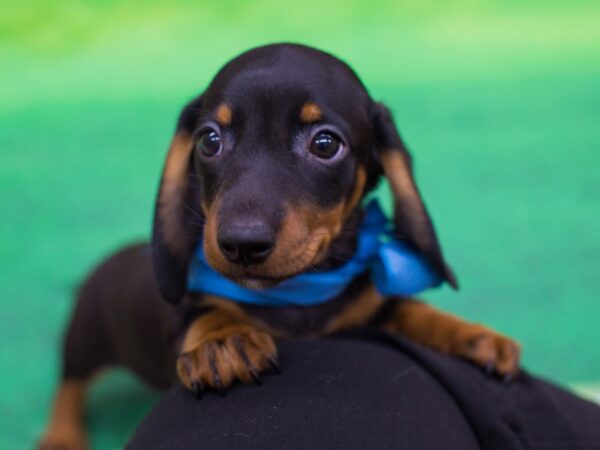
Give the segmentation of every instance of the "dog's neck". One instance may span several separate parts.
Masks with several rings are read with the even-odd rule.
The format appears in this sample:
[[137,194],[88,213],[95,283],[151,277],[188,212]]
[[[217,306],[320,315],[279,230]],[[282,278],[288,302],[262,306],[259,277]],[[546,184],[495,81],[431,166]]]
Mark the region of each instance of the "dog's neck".
[[356,251],[358,234],[364,215],[364,207],[358,206],[353,211],[347,219],[339,235],[332,241],[324,258],[318,263],[310,268],[311,272],[329,271],[340,267],[353,257]]

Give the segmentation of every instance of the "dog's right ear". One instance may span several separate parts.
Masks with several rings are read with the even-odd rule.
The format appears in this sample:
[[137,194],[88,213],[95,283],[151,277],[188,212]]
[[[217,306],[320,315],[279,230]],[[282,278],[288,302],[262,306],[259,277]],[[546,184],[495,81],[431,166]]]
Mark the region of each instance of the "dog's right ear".
[[174,137],[171,142],[164,168],[155,206],[152,242],[152,260],[155,276],[161,293],[170,303],[178,303],[186,293],[188,265],[195,246],[200,240],[204,218],[200,205],[199,187],[193,182],[192,163],[193,134],[202,104],[202,96],[199,96],[187,105],[181,112]]
[[390,184],[394,199],[394,223],[397,236],[411,245],[423,255],[442,278],[446,280],[453,288],[458,289],[458,282],[451,268],[446,263],[432,221],[415,182],[413,174],[410,155],[398,132],[389,109],[381,103],[373,104],[372,119],[373,134],[376,154],[384,173]]

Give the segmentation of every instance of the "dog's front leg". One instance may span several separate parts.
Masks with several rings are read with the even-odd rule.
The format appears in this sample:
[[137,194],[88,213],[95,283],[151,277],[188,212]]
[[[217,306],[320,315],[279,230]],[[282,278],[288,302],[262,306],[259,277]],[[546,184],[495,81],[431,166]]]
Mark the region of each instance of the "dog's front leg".
[[495,370],[499,375],[510,378],[518,374],[519,366],[520,346],[511,339],[479,324],[468,322],[453,315],[440,311],[425,303],[412,299],[403,299],[390,299],[391,314],[387,315],[382,325],[383,329],[389,332],[403,335],[416,342],[441,352],[465,358],[473,362],[491,372]]
[[222,391],[236,381],[259,383],[258,373],[269,368],[277,368],[277,350],[272,336],[249,321],[245,321],[236,314],[220,308],[214,308],[194,320],[186,330],[177,361],[177,372],[180,380],[187,388],[198,394],[204,389],[211,388]]

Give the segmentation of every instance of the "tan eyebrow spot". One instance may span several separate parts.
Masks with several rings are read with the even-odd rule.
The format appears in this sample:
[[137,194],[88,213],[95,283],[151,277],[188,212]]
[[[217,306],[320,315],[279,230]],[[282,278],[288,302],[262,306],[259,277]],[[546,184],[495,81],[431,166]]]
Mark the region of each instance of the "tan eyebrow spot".
[[216,120],[219,124],[223,126],[227,126],[231,124],[232,118],[232,111],[230,107],[225,103],[221,103],[218,107],[216,111]]
[[311,123],[320,120],[322,116],[322,112],[320,108],[316,104],[311,102],[306,102],[303,106],[301,110],[300,117],[301,121],[305,123]]

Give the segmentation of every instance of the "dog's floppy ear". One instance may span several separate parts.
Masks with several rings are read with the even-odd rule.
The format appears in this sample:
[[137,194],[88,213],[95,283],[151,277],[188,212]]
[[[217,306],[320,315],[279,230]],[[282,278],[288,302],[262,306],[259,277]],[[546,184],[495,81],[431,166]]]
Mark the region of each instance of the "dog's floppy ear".
[[433,268],[454,288],[458,289],[458,283],[450,267],[445,263],[440,245],[432,222],[414,180],[412,169],[411,158],[397,130],[390,112],[386,106],[380,103],[374,103],[372,113],[372,130],[375,147],[376,155],[390,184],[395,199],[394,210],[394,222],[398,237],[406,241],[427,258]]
[[193,133],[202,103],[202,95],[188,104],[181,112],[174,137],[171,142],[163,171],[155,206],[152,242],[152,262],[156,278],[160,291],[167,300],[173,303],[179,302],[186,292],[188,264],[195,245],[199,242],[204,218],[199,203],[200,202],[197,183],[193,183],[192,164]]

